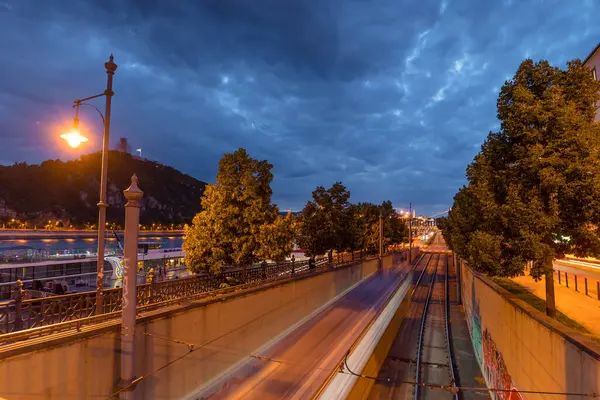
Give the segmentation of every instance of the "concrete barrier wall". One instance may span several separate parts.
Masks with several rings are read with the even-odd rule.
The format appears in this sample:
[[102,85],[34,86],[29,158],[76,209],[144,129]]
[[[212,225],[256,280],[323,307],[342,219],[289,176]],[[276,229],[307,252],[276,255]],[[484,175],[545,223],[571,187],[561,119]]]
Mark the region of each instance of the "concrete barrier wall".
[[[576,393],[600,393],[600,346],[585,336],[553,320],[500,287],[485,277],[472,271],[463,261],[461,268],[462,277],[461,286],[463,303],[476,356],[489,387],[508,390],[515,389],[515,393],[494,393],[493,399],[584,399]],[[556,395],[526,392],[526,391],[572,393],[572,395]]]
[[[197,389],[247,358],[249,354],[267,345],[322,306],[377,271],[379,261],[375,259],[349,267],[340,268],[301,279],[294,279],[251,294],[240,293],[223,301],[197,302],[150,317],[139,318],[136,330],[136,376],[145,376],[136,387],[135,394],[139,399],[159,399],[192,398]],[[22,354],[0,361],[0,397],[12,399],[104,399],[116,390],[120,369],[120,337],[118,324],[113,321],[111,327],[105,327],[95,336],[83,335],[71,337],[62,344],[36,351],[28,351],[25,347]],[[391,265],[392,255],[383,260],[384,269]]]

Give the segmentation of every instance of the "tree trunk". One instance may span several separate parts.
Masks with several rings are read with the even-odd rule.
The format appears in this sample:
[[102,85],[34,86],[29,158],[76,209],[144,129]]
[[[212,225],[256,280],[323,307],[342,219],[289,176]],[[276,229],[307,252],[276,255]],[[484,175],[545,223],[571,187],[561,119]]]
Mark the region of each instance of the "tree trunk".
[[554,318],[556,317],[555,293],[554,288],[554,280],[552,260],[550,260],[549,265],[546,266],[545,278],[546,290],[546,312],[549,317]]

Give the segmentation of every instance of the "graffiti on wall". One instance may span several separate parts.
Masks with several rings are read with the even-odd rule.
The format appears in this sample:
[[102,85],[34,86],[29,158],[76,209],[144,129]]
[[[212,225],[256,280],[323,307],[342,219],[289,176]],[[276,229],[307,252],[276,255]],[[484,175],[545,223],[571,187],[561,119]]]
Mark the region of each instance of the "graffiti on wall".
[[471,338],[476,358],[479,365],[483,365],[482,341],[481,322],[479,306],[479,303],[476,298],[475,287],[475,283],[472,279],[470,292],[464,292],[471,298],[464,302],[465,310],[468,317],[467,319],[467,323]]
[[507,392],[495,392],[492,398],[499,400],[523,400],[514,385],[504,362],[502,355],[496,346],[489,331],[485,329],[482,336],[483,364],[483,369],[488,386],[493,388],[507,390]]
[[[470,291],[463,291],[463,301],[467,318],[467,323],[477,361],[481,368],[488,387],[497,389],[508,390],[505,392],[491,392],[493,400],[524,400],[516,388],[508,371],[503,359],[502,354],[497,348],[490,332],[486,329],[482,330],[482,324],[480,312],[480,307],[475,288],[475,279],[471,274]],[[466,282],[463,274],[463,286]]]

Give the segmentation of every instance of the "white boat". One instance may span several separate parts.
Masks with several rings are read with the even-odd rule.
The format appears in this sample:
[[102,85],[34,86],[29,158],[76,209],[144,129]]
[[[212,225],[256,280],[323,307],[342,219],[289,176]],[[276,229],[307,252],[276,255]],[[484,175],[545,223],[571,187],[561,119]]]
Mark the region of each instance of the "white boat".
[[[0,266],[0,300],[10,298],[12,289],[18,280],[22,281],[25,289],[30,289],[42,292],[48,282],[64,282],[66,286],[65,292],[72,291],[93,290],[96,284],[97,262],[96,257],[92,257],[68,259],[56,259],[44,261],[5,264]],[[156,280],[170,279],[175,276],[182,277],[189,274],[184,263],[184,254],[181,248],[170,248],[164,249],[160,243],[152,242],[140,242],[138,253],[138,283],[143,283],[150,269],[154,267]],[[105,288],[117,287],[123,276],[123,256],[106,256],[104,263]]]

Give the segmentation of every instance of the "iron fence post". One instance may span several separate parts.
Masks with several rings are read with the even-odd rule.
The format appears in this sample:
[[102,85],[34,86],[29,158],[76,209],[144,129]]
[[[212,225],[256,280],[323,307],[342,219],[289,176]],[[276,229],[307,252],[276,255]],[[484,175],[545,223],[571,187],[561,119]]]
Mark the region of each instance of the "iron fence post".
[[23,284],[21,280],[17,280],[13,293],[14,293],[15,315],[14,326],[16,332],[23,329],[22,309],[23,291]]
[[588,294],[588,286],[587,277],[584,278],[585,292],[586,297]]
[[575,285],[575,290],[578,291],[578,280],[577,275],[574,275]]
[[291,257],[291,262],[292,266],[291,273],[292,277],[295,273],[295,257],[293,253]]
[[149,290],[148,297],[148,304],[150,304],[154,303],[155,281],[156,281],[154,268],[151,268],[148,275],[147,279],[147,283],[149,283],[148,290]]

